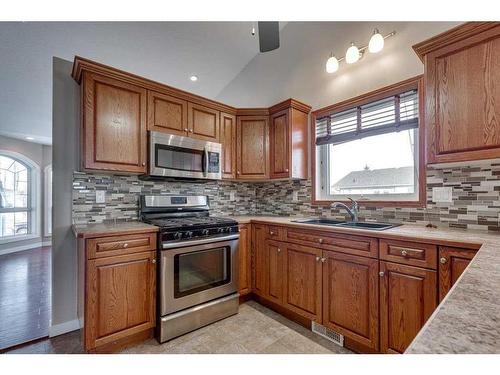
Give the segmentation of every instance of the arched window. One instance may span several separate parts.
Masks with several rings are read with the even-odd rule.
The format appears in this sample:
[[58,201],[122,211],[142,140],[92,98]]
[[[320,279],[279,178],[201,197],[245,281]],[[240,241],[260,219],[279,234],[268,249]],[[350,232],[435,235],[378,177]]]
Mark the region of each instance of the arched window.
[[0,241],[9,239],[24,238],[29,235],[37,232],[34,227],[35,219],[34,211],[36,191],[36,186],[33,185],[36,175],[36,169],[35,165],[21,155],[9,152],[0,151]]

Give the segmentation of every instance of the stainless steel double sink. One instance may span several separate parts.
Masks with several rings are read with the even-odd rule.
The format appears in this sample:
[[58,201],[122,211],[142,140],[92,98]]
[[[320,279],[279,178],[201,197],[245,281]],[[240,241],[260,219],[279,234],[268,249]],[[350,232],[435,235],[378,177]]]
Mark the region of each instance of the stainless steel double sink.
[[382,223],[370,222],[357,222],[336,220],[332,219],[320,218],[315,218],[311,219],[305,219],[291,220],[294,222],[304,224],[309,224],[329,226],[352,228],[380,231],[392,228],[401,225],[399,224]]

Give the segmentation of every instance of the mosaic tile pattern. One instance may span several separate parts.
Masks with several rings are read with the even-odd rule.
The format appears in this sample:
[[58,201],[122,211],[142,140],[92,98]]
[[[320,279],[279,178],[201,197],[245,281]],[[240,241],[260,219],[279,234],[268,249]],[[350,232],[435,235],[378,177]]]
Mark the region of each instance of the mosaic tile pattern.
[[[105,222],[112,220],[138,220],[138,194],[208,194],[212,212],[218,215],[266,215],[289,216],[327,216],[346,219],[345,212],[325,207],[311,205],[311,181],[281,181],[262,183],[252,183],[221,181],[200,182],[172,180],[166,181],[142,181],[136,176],[103,175],[75,172],[73,186],[73,223]],[[500,231],[500,163],[486,162],[480,166],[476,165],[427,169],[427,208],[402,208],[388,207],[384,208],[360,207],[360,220],[374,220],[395,223],[407,222],[421,224],[431,223],[442,226],[496,231]],[[453,202],[449,203],[435,203],[431,201],[433,187],[452,187]],[[106,190],[106,204],[95,204],[95,190]]]

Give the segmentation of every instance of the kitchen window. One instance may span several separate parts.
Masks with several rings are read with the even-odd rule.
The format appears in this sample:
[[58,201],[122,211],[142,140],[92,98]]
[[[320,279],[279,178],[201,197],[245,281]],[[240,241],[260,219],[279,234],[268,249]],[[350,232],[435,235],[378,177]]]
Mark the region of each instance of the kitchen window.
[[33,237],[35,220],[34,209],[35,203],[34,199],[35,195],[36,187],[33,186],[33,182],[36,178],[36,171],[29,163],[13,153],[1,151],[0,154],[0,243],[10,242],[29,238]]
[[400,84],[368,94],[337,106],[332,106],[315,117],[316,168],[315,183],[315,198],[317,202],[342,201],[349,197],[357,200],[375,203],[396,202],[402,205],[421,205],[423,197],[420,175],[422,167],[420,162],[421,144],[419,126],[419,100],[418,79],[408,83]]

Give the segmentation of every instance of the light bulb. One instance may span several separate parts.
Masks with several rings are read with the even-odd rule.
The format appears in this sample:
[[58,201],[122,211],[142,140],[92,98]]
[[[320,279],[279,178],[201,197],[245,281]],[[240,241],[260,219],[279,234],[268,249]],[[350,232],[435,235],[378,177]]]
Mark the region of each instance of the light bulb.
[[190,78],[191,81],[196,82],[198,79],[199,78],[195,75],[192,75]]
[[354,63],[358,61],[360,57],[360,53],[358,48],[353,44],[355,43],[351,43],[351,46],[347,49],[345,57],[346,63],[350,64]]
[[379,33],[378,29],[375,29],[369,43],[368,49],[370,53],[377,53],[381,51],[383,49],[384,45],[384,40],[383,36]]
[[339,67],[339,62],[337,58],[332,54],[329,58],[326,63],[326,69],[327,73],[333,73],[337,71]]

